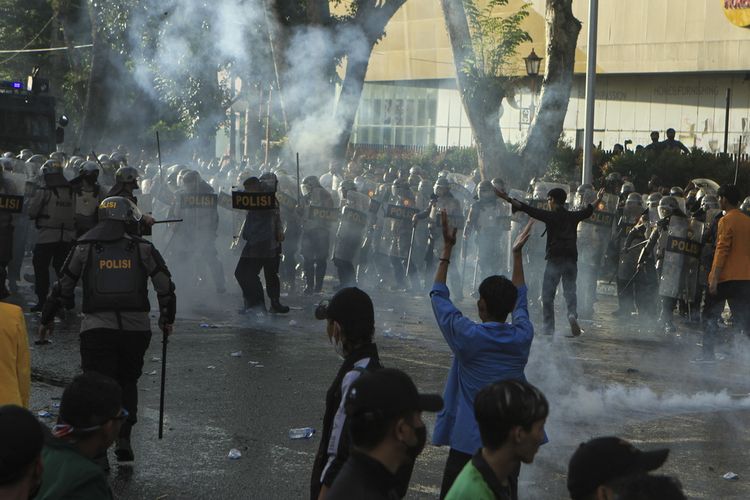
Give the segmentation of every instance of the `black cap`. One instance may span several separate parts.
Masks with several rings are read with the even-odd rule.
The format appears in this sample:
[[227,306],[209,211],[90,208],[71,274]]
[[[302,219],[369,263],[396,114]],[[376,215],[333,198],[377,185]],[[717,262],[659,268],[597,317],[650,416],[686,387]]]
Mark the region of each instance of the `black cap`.
[[585,497],[595,491],[598,486],[605,484],[614,479],[638,473],[645,473],[659,468],[667,459],[669,449],[661,449],[647,452],[641,451],[625,440],[615,437],[600,437],[581,444],[570,459],[568,470],[567,486],[572,499],[577,500]]
[[386,417],[395,416],[410,411],[423,411],[438,412],[444,407],[442,397],[436,394],[420,394],[411,378],[401,370],[384,368],[371,372],[366,372],[356,379],[346,396],[345,409],[348,416],[356,416],[371,413],[379,417]]
[[10,483],[19,479],[27,469],[30,464],[41,454],[44,438],[42,424],[35,418],[33,414],[24,408],[13,405],[0,406],[0,461],[0,485]]
[[334,295],[330,301],[321,303],[316,310],[315,315],[317,319],[331,319],[336,321],[343,325],[346,324],[358,323],[374,325],[374,309],[372,301],[368,294],[356,287],[348,287],[340,290]]

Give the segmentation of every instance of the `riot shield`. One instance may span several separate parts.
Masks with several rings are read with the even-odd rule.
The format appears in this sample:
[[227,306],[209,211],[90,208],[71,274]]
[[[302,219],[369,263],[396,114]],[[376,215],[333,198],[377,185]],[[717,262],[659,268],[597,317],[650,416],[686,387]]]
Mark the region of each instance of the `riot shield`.
[[412,199],[405,198],[401,199],[390,200],[396,202],[385,205],[384,210],[383,230],[381,236],[381,248],[383,252],[393,257],[406,258],[408,255],[412,223],[411,224],[412,217],[419,211],[415,207]]
[[347,194],[347,198],[341,201],[344,203],[340,211],[340,219],[335,238],[333,253],[333,258],[348,262],[356,262],[358,258],[362,245],[366,229],[367,229],[369,216],[368,212],[369,200],[367,196],[357,192],[352,191]]
[[698,282],[698,273],[701,245],[701,239],[703,232],[703,224],[696,220],[689,220],[684,217],[674,215],[670,217],[659,284],[659,295],[679,299],[692,299],[694,293]]

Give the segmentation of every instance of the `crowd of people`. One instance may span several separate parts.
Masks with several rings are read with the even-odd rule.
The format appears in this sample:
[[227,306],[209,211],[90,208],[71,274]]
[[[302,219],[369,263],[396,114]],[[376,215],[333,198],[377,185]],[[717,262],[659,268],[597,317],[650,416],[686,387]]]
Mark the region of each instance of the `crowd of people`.
[[[63,154],[6,153],[0,160],[0,200],[24,200],[19,210],[0,211],[0,300],[18,292],[19,280],[33,281],[39,320],[38,345],[49,345],[55,317],[75,308],[75,288],[82,282],[81,363],[84,372],[64,392],[57,424],[49,435],[27,411],[29,358],[21,308],[1,304],[3,341],[12,355],[1,369],[15,388],[0,399],[0,428],[10,444],[0,457],[0,490],[12,498],[62,498],[76,488],[89,488],[88,498],[108,498],[106,450],[114,443],[118,462],[135,460],[130,438],[138,416],[137,385],[151,336],[147,282],[151,280],[158,300],[159,327],[167,339],[177,314],[177,291],[207,287],[209,276],[216,294],[226,293],[224,266],[229,255],[237,260],[234,275],[244,298],[240,312],[252,322],[256,315],[289,313],[280,290],[307,295],[324,294],[331,260],[336,268],[335,295],[318,306],[315,317],[326,320],[327,335],[344,360],[327,393],[320,447],[312,465],[310,498],[401,498],[406,494],[413,469],[427,438],[421,411],[438,412],[432,443],[449,447],[440,498],[517,498],[520,464],[531,464],[539,447],[547,441],[543,424],[552,410],[541,391],[526,381],[525,371],[535,330],[528,307],[541,305],[541,334],[555,334],[555,292],[562,282],[571,337],[583,334],[579,318],[593,316],[599,280],[617,282],[620,316],[657,317],[662,332],[676,336],[675,310],[692,320],[703,309],[703,361],[713,360],[726,301],[738,330],[750,333],[750,216],[750,201],[733,185],[718,186],[704,178],[668,192],[636,193],[632,181],[612,173],[597,187],[534,180],[527,191],[507,189],[503,179],[482,180],[480,176],[440,172],[433,182],[418,168],[377,171],[357,161],[331,165],[327,174],[294,179],[282,166],[235,169],[230,162],[160,167],[152,163],[129,165],[127,153],[120,148],[110,155],[65,158]],[[454,356],[442,396],[420,394],[407,374],[382,367],[373,339],[375,322],[372,298],[362,289],[428,293],[438,327]],[[649,474],[666,460],[667,451],[643,452],[614,437],[592,439],[574,452],[568,468],[570,498],[684,498],[675,479]],[[457,306],[467,292],[477,298],[478,323],[468,319]],[[31,252],[34,276],[21,276],[25,252]],[[171,220],[166,236],[151,233],[164,220]],[[261,270],[271,307],[266,307]]]

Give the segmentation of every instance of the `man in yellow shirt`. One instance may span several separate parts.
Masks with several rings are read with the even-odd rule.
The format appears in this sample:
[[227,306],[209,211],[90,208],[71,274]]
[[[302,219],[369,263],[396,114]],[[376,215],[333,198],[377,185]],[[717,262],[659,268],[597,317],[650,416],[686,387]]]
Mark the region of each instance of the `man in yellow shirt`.
[[0,405],[12,404],[25,407],[29,406],[30,378],[30,360],[27,331],[22,309],[18,306],[0,301]]
[[704,308],[705,328],[703,343],[703,359],[708,360],[714,359],[714,350],[716,335],[717,321],[723,311],[725,300],[729,303],[735,325],[746,334],[750,335],[750,218],[737,208],[743,198],[736,185],[723,185],[718,192],[720,207],[726,213],[718,222],[717,242],[712,267],[708,278],[709,290]]

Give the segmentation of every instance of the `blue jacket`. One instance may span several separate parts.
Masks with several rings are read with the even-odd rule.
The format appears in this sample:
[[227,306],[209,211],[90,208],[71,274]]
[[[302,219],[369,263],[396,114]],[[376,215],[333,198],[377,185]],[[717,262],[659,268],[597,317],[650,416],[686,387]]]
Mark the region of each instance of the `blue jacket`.
[[445,284],[435,283],[430,294],[433,310],[439,327],[454,356],[444,391],[444,408],[437,417],[433,438],[434,445],[449,445],[452,449],[473,455],[482,445],[473,409],[474,399],[479,390],[493,382],[510,379],[525,380],[524,369],[527,363],[533,338],[533,326],[529,318],[527,303],[527,289],[525,285],[519,287],[517,302],[513,312],[511,324],[494,322],[476,323],[463,316],[450,300],[449,290]]

